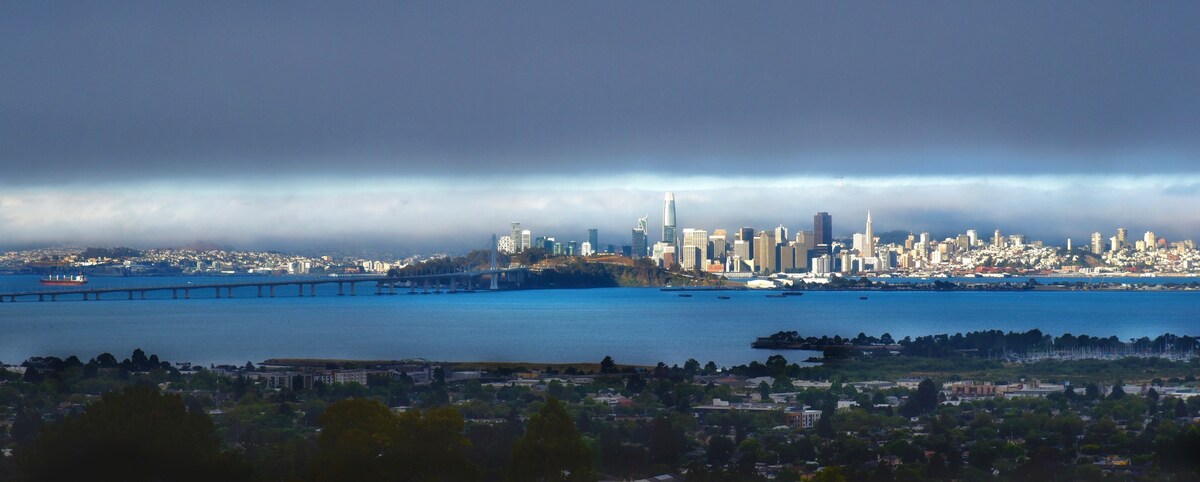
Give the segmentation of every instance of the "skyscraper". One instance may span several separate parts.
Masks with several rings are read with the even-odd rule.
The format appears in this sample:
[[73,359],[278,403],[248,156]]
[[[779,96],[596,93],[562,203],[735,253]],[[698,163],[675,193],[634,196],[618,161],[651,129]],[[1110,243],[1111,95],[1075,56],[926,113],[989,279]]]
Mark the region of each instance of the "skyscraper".
[[819,212],[814,215],[814,235],[816,247],[813,253],[820,254],[830,254],[832,242],[832,218],[827,212]]
[[590,245],[593,250],[599,250],[598,235],[598,229],[594,228],[588,228],[588,241]]
[[519,252],[523,249],[520,242],[521,238],[522,232],[521,226],[519,222],[513,221],[511,224],[511,238],[513,242],[515,250],[514,252]]
[[673,193],[667,192],[664,199],[664,211],[663,236],[661,241],[672,245],[676,243],[676,214],[675,201]]
[[632,231],[632,246],[631,257],[635,259],[646,257],[648,253],[647,217],[640,217],[637,226]]
[[1090,245],[1091,253],[1095,255],[1102,255],[1104,250],[1103,235],[1099,232],[1092,233],[1090,241],[1091,241]]
[[704,269],[707,257],[708,243],[708,236],[706,231],[695,229],[683,229],[683,247],[680,259],[680,264],[683,269]]
[[737,239],[745,242],[747,247],[747,252],[742,257],[743,261],[748,261],[753,259],[754,254],[754,250],[753,246],[754,242],[754,237],[755,229],[747,227],[743,227],[738,230]]
[[755,271],[760,274],[773,274],[779,271],[777,266],[778,260],[775,240],[773,231],[767,230],[763,230],[755,239],[755,255],[754,259]]
[[873,225],[870,210],[868,210],[866,222],[866,230],[863,243],[863,257],[873,257],[875,254],[875,243],[873,233]]

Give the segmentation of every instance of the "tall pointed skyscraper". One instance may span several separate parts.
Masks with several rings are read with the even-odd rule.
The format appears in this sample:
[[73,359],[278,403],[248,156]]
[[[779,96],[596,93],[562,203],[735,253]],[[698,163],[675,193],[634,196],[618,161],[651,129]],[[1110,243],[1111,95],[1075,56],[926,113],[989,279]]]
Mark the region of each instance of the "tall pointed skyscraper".
[[875,257],[875,239],[873,235],[872,216],[869,209],[868,211],[866,222],[866,227],[865,238],[863,242],[863,249],[859,256],[863,257]]
[[676,244],[676,216],[675,201],[673,193],[666,192],[664,202],[664,212],[663,233],[662,242],[672,244]]

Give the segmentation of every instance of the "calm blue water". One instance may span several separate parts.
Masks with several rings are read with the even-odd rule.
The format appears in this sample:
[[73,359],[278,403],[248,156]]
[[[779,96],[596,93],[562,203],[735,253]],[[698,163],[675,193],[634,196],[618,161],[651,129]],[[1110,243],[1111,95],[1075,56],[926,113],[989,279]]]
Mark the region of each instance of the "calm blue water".
[[[764,359],[774,352],[748,348],[754,337],[792,329],[806,335],[891,334],[896,337],[987,329],[1020,330],[1039,328],[1050,334],[1073,333],[1127,338],[1171,333],[1200,335],[1200,292],[1001,292],[993,293],[871,292],[866,302],[858,292],[811,292],[796,298],[767,298],[761,291],[726,292],[730,300],[719,300],[714,293],[693,292],[690,299],[656,289],[629,288],[377,296],[364,283],[357,297],[337,297],[335,285],[319,288],[317,297],[296,298],[294,287],[278,289],[279,298],[257,298],[255,288],[235,290],[235,299],[212,299],[212,290],[193,293],[193,300],[126,301],[123,294],[110,295],[102,301],[77,301],[0,303],[0,361],[13,363],[38,355],[91,357],[106,351],[123,358],[138,346],[167,360],[207,363],[242,363],[276,357],[405,358],[546,362],[597,361],[610,354],[620,363],[681,363],[690,357],[726,366]],[[253,280],[249,277],[187,278],[93,278],[88,286],[96,287]],[[36,277],[0,276],[0,291],[36,288]],[[791,360],[801,360],[810,353],[782,352]]]

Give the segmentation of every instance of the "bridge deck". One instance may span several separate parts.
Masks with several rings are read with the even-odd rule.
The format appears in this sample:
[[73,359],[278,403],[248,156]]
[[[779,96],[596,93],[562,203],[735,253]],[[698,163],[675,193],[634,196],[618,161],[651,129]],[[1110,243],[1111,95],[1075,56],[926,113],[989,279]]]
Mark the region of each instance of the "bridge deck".
[[253,287],[304,286],[335,284],[343,285],[374,282],[381,286],[389,286],[393,288],[399,284],[413,281],[462,278],[523,271],[527,268],[511,268],[509,269],[492,269],[413,275],[396,277],[380,276],[367,276],[335,277],[217,283],[162,285],[150,285],[129,287],[77,288],[30,290],[0,293],[0,301],[16,301],[16,298],[37,296],[41,299],[63,295],[83,295],[117,293],[140,293],[170,291],[184,291],[213,289],[217,290]]

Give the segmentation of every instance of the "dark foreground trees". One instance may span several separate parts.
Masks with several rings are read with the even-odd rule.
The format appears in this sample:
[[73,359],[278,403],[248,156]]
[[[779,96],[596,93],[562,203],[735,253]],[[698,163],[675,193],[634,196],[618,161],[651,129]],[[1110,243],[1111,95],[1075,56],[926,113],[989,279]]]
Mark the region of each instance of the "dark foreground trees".
[[322,482],[361,481],[471,481],[480,479],[480,470],[468,460],[471,444],[462,434],[464,423],[462,416],[452,408],[436,408],[423,413],[411,412],[395,415],[385,406],[374,400],[350,399],[333,403],[320,417],[322,431],[318,441],[319,449],[311,470],[312,480]]
[[543,407],[529,420],[527,433],[515,444],[509,466],[509,480],[515,482],[586,481],[595,480],[592,472],[590,451],[584,444],[575,424],[560,402],[550,396]]
[[178,396],[160,394],[156,387],[132,386],[121,391],[108,393],[78,416],[44,426],[41,434],[29,449],[21,454],[19,464],[27,479],[32,482],[77,480],[125,482],[154,481],[250,481],[251,470],[237,455],[221,451],[211,420],[205,414],[187,411],[182,399]]

